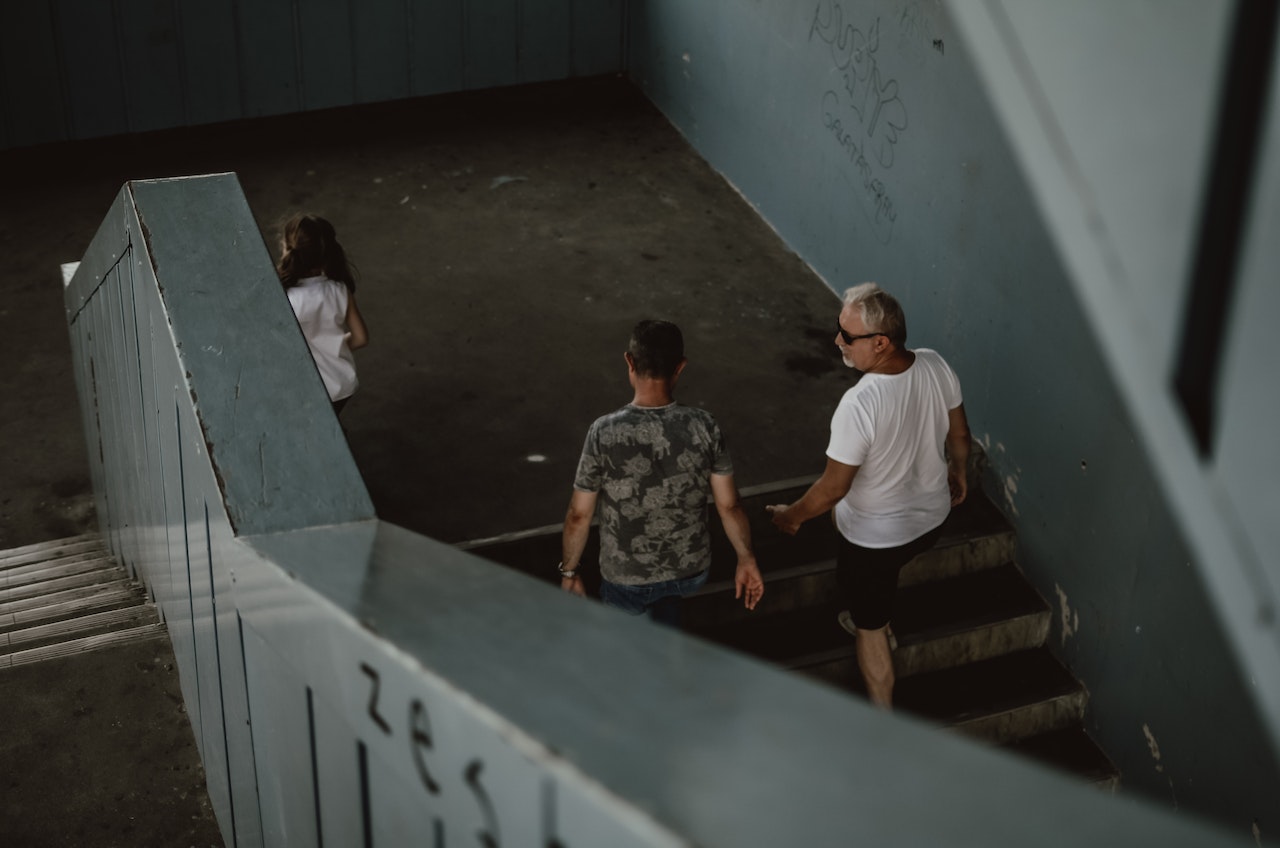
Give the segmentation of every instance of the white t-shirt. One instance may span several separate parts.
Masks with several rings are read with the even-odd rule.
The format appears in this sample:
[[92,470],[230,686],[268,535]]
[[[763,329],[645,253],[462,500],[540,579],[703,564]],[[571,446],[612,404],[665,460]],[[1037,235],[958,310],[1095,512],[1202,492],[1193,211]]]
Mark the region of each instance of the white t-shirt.
[[337,401],[352,395],[358,387],[354,357],[348,345],[349,333],[345,320],[348,303],[348,291],[345,285],[323,276],[302,278],[295,286],[285,289],[331,401]]
[[887,548],[906,544],[942,524],[951,509],[944,445],[949,426],[948,412],[963,403],[958,378],[944,359],[932,349],[917,349],[915,361],[906,371],[894,375],[867,373],[842,398],[832,418],[828,457],[838,462],[859,467],[849,491],[833,510],[837,528],[848,541],[869,548]]

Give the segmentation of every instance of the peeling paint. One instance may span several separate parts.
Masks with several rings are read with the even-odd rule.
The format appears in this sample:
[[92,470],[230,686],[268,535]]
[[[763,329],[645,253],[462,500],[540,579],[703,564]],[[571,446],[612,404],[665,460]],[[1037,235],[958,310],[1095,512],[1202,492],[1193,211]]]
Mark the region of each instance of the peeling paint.
[[1069,605],[1067,595],[1060,585],[1055,582],[1055,589],[1059,602],[1062,628],[1061,643],[1064,647],[1068,638],[1079,631],[1079,616],[1078,611],[1073,611]]
[[[1157,742],[1148,725],[1144,722],[1142,729],[1152,756],[1156,763],[1155,768],[1157,772],[1163,773],[1163,766],[1161,762],[1161,753]],[[1173,788],[1171,779],[1169,788]]]
[[1004,500],[1011,513],[1016,516],[1019,514],[1014,498],[1017,493],[1017,478],[1011,475],[1005,477],[1003,481],[1003,492]]
[[[1020,516],[1015,497],[1018,491],[1021,469],[1014,464],[1012,471],[1006,474],[1000,481],[1001,501],[1006,511],[1013,516]],[[997,441],[992,449],[990,435],[985,432],[979,440],[988,456],[993,457],[998,455],[1003,459],[1007,454],[1004,444]],[[998,467],[1008,466],[1004,461],[997,461],[993,464]]]

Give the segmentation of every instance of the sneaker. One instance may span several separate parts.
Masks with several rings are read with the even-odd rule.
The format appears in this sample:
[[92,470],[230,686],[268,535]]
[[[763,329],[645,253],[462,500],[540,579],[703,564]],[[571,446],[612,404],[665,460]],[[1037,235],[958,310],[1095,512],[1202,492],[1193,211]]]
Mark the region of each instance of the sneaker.
[[[838,615],[838,622],[843,629],[851,635],[856,637],[857,633],[857,629],[852,619],[851,613],[848,609],[840,611]],[[886,633],[891,651],[896,650],[898,646],[896,638],[891,626],[887,628]]]

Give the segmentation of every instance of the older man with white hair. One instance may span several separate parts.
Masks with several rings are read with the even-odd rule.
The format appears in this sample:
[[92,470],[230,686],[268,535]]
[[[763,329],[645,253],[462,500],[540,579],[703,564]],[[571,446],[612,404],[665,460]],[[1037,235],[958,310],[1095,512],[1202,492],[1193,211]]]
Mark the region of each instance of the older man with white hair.
[[930,349],[906,349],[906,321],[899,302],[872,282],[847,290],[834,341],[846,365],[863,373],[857,383],[844,394],[833,416],[825,472],[796,503],[767,507],[777,528],[793,535],[803,522],[832,510],[840,538],[837,560],[837,579],[856,633],[856,655],[872,703],[891,708],[894,679],[889,633],[899,572],[912,558],[933,546],[951,507],[960,504],[967,495],[966,468],[970,437],[958,378],[942,356]]

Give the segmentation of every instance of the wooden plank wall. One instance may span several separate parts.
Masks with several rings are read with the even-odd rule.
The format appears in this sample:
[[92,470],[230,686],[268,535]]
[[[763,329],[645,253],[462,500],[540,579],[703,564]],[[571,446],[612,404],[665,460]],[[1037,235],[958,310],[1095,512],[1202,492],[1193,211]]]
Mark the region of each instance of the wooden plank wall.
[[449,92],[622,72],[624,0],[67,0],[26,0],[0,4],[0,149],[414,97]]

